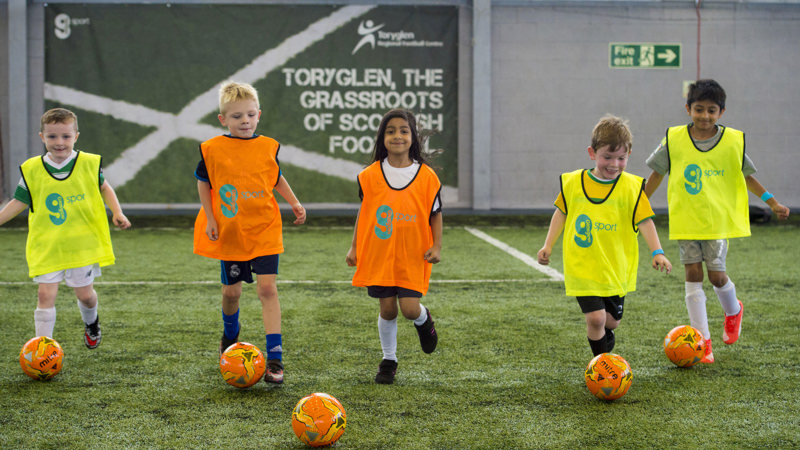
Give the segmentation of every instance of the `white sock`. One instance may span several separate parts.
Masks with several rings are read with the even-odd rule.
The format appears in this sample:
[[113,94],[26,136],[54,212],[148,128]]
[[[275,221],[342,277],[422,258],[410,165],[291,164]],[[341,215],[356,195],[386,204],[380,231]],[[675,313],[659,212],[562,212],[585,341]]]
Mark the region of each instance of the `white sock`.
[[710,332],[708,326],[708,321],[706,307],[706,296],[703,290],[703,282],[685,282],[686,295],[685,300],[691,326],[700,331],[706,339],[710,339]]
[[94,323],[97,319],[98,315],[98,304],[91,308],[86,307],[84,304],[79,301],[77,301],[78,306],[83,320],[85,324],[90,325]]
[[729,279],[727,283],[721,288],[714,286],[714,290],[717,295],[724,312],[728,316],[736,315],[741,310],[737,299],[735,286],[733,282]]
[[418,318],[413,321],[416,326],[420,326],[424,324],[428,317],[427,311],[424,305],[420,304],[421,312]]
[[56,308],[54,307],[44,309],[38,308],[34,311],[35,333],[36,336],[46,336],[52,339],[56,316]]
[[383,359],[397,361],[396,353],[397,345],[397,317],[393,320],[386,320],[379,316],[378,321],[378,328],[381,345],[383,353]]

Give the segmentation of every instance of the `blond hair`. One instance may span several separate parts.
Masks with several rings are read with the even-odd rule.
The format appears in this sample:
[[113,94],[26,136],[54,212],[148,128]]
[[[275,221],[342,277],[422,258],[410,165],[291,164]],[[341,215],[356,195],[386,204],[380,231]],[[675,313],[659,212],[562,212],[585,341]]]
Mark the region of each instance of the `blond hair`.
[[632,134],[628,125],[628,121],[614,115],[608,114],[601,118],[592,131],[591,146],[595,151],[607,145],[609,146],[612,151],[623,145],[630,153],[633,140]]
[[257,109],[260,109],[257,91],[251,84],[229,81],[222,85],[219,91],[219,104],[220,114],[225,115],[227,107],[231,103],[243,100],[251,100],[255,102]]
[[41,118],[40,131],[44,132],[45,125],[50,124],[56,124],[61,123],[65,124],[74,123],[74,127],[76,132],[78,131],[78,120],[77,115],[73,112],[64,108],[53,108],[44,113]]

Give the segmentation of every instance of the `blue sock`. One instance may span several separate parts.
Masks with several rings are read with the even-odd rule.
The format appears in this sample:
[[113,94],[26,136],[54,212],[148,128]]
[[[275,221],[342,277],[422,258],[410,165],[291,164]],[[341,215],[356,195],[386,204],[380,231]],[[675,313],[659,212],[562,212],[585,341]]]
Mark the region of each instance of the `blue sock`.
[[268,360],[273,359],[282,360],[282,334],[266,334],[266,340],[267,358]]
[[224,332],[225,335],[228,339],[232,339],[236,338],[239,332],[239,309],[235,313],[231,315],[226,315],[223,311],[222,316],[223,316]]

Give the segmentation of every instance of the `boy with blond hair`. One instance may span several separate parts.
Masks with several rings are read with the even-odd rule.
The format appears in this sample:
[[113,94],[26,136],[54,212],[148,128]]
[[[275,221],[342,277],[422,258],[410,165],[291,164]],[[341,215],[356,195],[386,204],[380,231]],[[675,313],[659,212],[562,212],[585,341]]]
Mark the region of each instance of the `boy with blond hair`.
[[539,264],[549,265],[553,245],[563,230],[563,259],[566,295],[575,296],[585,317],[588,341],[593,355],[609,352],[615,347],[615,330],[622,319],[625,296],[636,289],[638,262],[638,234],[640,230],[652,254],[652,268],[670,273],[672,265],[663,253],[653,219],[654,215],[644,191],[644,179],[625,172],[632,145],[632,136],[626,121],[611,115],[606,115],[594,127],[588,153],[595,166],[592,170],[582,169],[560,175],[560,192],[554,203],[556,207],[544,244],[537,254]]
[[74,146],[79,136],[77,116],[71,111],[61,108],[54,108],[44,113],[41,119],[40,137],[46,149],[45,155],[30,158],[20,166],[22,176],[13,197],[0,212],[0,226],[28,208],[29,229],[26,252],[30,275],[38,285],[38,299],[34,317],[36,336],[53,337],[56,315],[55,302],[61,280],[74,289],[84,324],[84,342],[87,348],[93,349],[99,346],[102,337],[98,314],[98,297],[93,285],[94,278],[101,275],[100,267],[113,264],[115,260],[110,238],[106,204],[111,209],[113,223],[123,230],[132,225],[123,212],[113,189],[102,175],[102,156],[75,150]]
[[239,302],[242,291],[242,282],[251,283],[256,273],[257,293],[262,306],[262,319],[266,335],[267,370],[264,378],[267,383],[283,384],[281,313],[276,283],[279,255],[283,250],[281,213],[272,190],[277,191],[290,205],[296,217],[295,224],[305,223],[306,212],[282,174],[278,160],[279,144],[274,139],[256,134],[256,130],[261,114],[256,90],[249,84],[228,81],[220,88],[218,120],[228,130],[228,134],[217,136],[200,144],[201,159],[195,172],[199,196],[202,206],[195,223],[194,234],[194,252],[199,255],[221,260],[223,332],[219,349],[220,354],[229,346],[237,342],[239,337]]

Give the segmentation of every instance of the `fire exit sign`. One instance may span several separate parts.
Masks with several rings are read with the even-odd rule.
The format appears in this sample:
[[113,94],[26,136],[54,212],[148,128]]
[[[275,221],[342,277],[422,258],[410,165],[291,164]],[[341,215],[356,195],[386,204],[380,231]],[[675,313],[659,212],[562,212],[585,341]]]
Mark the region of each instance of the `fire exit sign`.
[[681,44],[673,43],[609,43],[609,64],[611,68],[681,68]]

